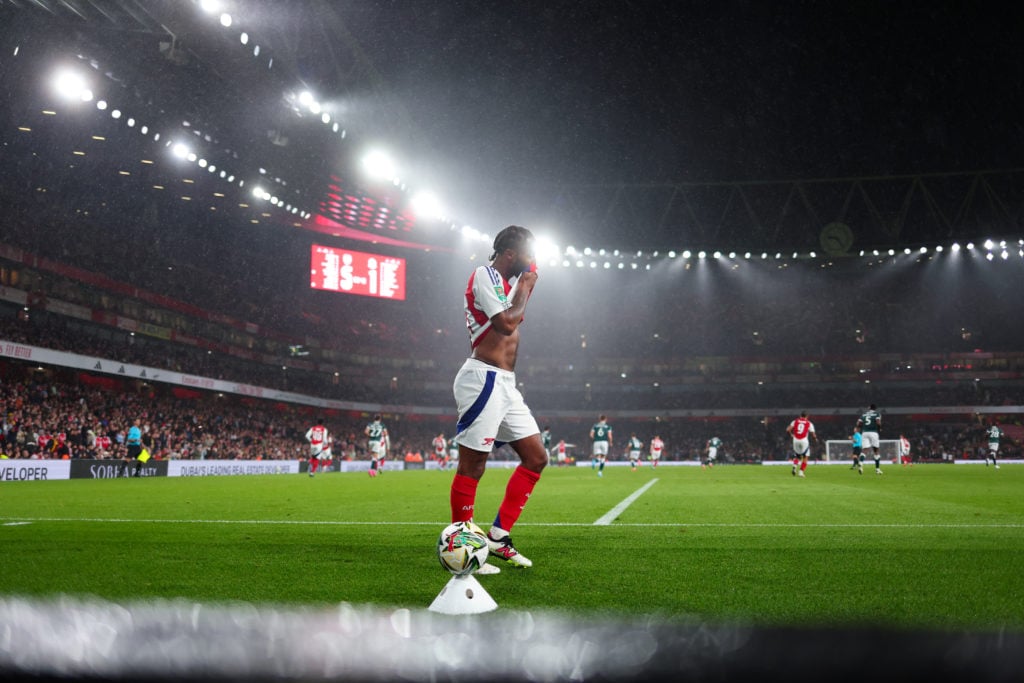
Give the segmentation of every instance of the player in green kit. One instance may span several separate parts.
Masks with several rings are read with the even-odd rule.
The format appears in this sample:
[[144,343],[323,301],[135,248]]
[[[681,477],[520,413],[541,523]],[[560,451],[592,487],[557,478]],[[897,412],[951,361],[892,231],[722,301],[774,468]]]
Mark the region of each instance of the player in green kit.
[[635,433],[632,433],[628,443],[628,458],[633,471],[636,471],[639,463],[643,446],[643,442],[638,438]]
[[592,441],[592,455],[593,459],[592,466],[596,463],[598,467],[598,477],[603,476],[603,471],[608,453],[612,445],[613,437],[612,432],[612,428],[607,422],[605,415],[599,415],[599,421],[590,429],[590,437]]
[[1004,435],[997,423],[993,422],[990,427],[986,430],[988,445],[988,449],[986,457],[986,466],[988,466],[990,458],[995,469],[999,469],[997,457],[1001,437]]
[[550,460],[550,458],[552,447],[552,435],[550,430],[550,426],[545,426],[541,434],[542,444],[545,451],[548,455]]
[[862,441],[862,451],[869,448],[872,449],[876,470],[876,474],[880,475],[883,473],[880,467],[879,438],[882,418],[877,409],[875,404],[871,404],[868,410],[864,412],[857,422],[856,427],[860,429]]

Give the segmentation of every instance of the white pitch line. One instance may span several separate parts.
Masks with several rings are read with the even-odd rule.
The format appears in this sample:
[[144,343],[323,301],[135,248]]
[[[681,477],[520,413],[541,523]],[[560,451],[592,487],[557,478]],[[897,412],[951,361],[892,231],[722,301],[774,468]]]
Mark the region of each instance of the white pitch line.
[[[47,522],[116,523],[259,525],[352,526],[443,526],[449,523],[444,521],[385,521],[287,520],[228,520],[206,519],[150,519],[128,518],[30,518],[0,517],[1,526],[13,526]],[[837,524],[815,523],[720,523],[675,522],[671,523],[618,523],[615,527],[648,528],[678,528],[682,527],[703,528],[775,528],[840,529],[844,528],[913,529],[1003,529],[1024,529],[1024,523],[963,524],[957,523],[910,524],[902,523],[887,524],[879,523],[843,523]],[[520,522],[516,527],[592,527],[597,523],[575,522]]]
[[605,526],[609,525],[620,515],[637,499],[659,480],[655,478],[650,481],[618,504],[607,513],[593,523],[594,526]]

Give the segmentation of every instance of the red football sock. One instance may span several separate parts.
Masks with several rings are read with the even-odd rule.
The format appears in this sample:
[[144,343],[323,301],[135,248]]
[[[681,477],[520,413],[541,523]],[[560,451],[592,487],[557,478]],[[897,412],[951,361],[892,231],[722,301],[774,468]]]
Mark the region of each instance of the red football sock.
[[535,486],[541,475],[531,471],[520,465],[514,471],[508,482],[504,498],[500,506],[494,525],[509,532],[518,519]]
[[451,517],[452,522],[467,521],[471,520],[474,513],[475,497],[479,481],[457,473],[453,479],[450,494]]
[[309,465],[310,467],[310,471],[315,473],[317,471],[318,461],[316,458],[311,458]]
[[800,470],[802,471],[806,470],[807,464],[807,462],[806,461],[802,461],[800,466]]

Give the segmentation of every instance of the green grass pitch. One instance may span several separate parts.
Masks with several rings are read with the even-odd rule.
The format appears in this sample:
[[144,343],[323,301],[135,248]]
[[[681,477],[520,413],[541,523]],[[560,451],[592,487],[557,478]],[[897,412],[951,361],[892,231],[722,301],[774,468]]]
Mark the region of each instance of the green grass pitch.
[[[479,579],[503,609],[553,609],[580,615],[675,618],[763,625],[959,629],[1024,628],[1024,594],[1019,577],[1024,558],[1024,466],[886,466],[884,476],[875,476],[870,461],[862,476],[844,466],[810,466],[806,480],[792,477],[788,467],[720,466],[707,471],[691,467],[608,468],[600,480],[590,468],[548,468],[513,533],[518,548],[535,562],[532,569],[518,570],[502,565],[502,574]],[[0,486],[0,594],[11,596],[95,596],[111,600],[178,598],[215,603],[239,601],[283,605],[375,604],[384,607],[426,608],[449,579],[436,560],[435,542],[448,517],[449,471],[389,471],[374,480],[362,474],[277,475],[180,479],[168,478],[5,483]],[[482,480],[477,500],[477,522],[486,528],[494,514],[511,470],[491,469]],[[657,481],[608,526],[593,524],[645,483]]]

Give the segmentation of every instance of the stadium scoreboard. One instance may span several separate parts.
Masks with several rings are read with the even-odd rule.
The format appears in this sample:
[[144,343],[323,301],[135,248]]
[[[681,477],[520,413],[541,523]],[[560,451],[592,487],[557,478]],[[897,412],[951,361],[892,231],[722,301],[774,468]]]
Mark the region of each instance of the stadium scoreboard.
[[402,258],[329,247],[313,244],[311,248],[311,288],[357,295],[395,300],[405,300],[406,260]]

